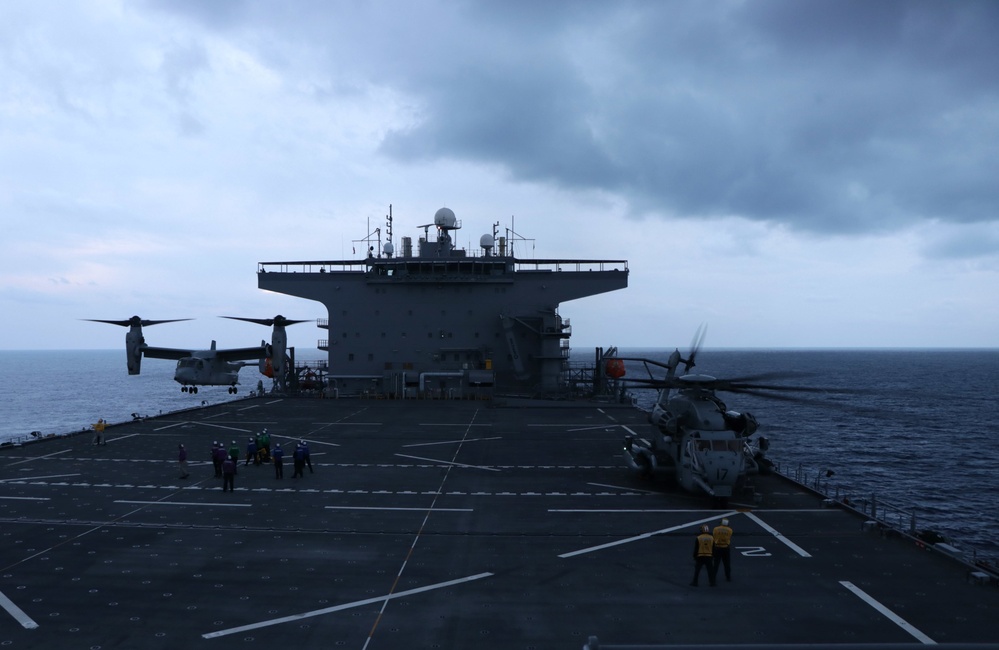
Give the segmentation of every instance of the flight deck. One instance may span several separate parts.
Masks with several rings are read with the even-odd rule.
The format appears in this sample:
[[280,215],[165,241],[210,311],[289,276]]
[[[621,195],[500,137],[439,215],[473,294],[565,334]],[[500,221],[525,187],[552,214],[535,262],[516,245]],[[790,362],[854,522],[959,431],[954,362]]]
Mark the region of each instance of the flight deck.
[[[605,645],[992,644],[999,638],[999,588],[967,566],[882,529],[779,476],[757,476],[721,509],[705,497],[632,475],[622,463],[622,436],[647,431],[646,414],[627,406],[581,402],[438,401],[267,397],[247,399],[109,427],[106,446],[93,446],[87,433],[0,449],[0,565],[0,646],[14,648],[94,648],[581,648],[594,636]],[[223,492],[208,455],[213,441],[241,446],[263,428],[286,450],[284,479],[277,479],[272,465],[239,464],[234,492]],[[734,530],[732,580],[692,587],[694,537],[701,524],[714,525],[726,516]],[[299,440],[308,440],[314,470],[295,478],[291,454]],[[177,462],[178,444],[187,446],[190,477],[181,480]]]

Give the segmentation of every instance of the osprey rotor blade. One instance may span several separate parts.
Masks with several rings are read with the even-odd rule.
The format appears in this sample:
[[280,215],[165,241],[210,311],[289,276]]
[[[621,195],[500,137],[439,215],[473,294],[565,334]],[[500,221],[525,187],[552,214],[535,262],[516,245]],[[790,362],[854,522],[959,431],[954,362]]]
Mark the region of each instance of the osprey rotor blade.
[[142,319],[138,316],[134,316],[129,319],[123,320],[86,319],[81,320],[92,322],[97,322],[116,325],[125,327],[134,326],[149,326],[166,323],[193,320],[186,318],[182,319],[152,320]]
[[278,315],[273,318],[266,319],[262,319],[242,317],[221,316],[224,318],[254,323],[266,326],[271,326],[275,325],[282,326],[286,326],[304,322],[308,322],[308,320],[294,320],[288,319],[280,315]]

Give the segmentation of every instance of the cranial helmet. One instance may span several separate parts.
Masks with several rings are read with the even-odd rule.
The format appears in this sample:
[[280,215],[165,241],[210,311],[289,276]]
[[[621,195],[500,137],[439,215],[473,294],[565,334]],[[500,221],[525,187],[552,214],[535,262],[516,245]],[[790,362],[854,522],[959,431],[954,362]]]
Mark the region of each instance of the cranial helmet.
[[702,533],[706,533],[709,532],[709,528],[708,525],[702,525],[701,530]]
[[729,522],[730,521],[726,518],[725,518],[721,520],[721,524],[725,526],[727,526]]

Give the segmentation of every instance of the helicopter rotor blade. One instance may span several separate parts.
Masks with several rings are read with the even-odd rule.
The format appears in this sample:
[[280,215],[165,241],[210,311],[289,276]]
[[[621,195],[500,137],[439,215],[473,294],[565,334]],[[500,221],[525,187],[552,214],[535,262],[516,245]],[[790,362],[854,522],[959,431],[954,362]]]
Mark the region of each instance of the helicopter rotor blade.
[[706,333],[707,327],[706,323],[701,323],[696,331],[691,344],[691,348],[687,359],[683,359],[685,366],[685,372],[689,372],[696,365],[695,360],[698,353],[703,343]]
[[866,391],[857,389],[834,387],[795,386],[775,384],[761,384],[720,380],[713,389],[729,392],[741,393],[751,391],[797,392],[802,393],[818,393],[830,395],[835,394],[860,394]]

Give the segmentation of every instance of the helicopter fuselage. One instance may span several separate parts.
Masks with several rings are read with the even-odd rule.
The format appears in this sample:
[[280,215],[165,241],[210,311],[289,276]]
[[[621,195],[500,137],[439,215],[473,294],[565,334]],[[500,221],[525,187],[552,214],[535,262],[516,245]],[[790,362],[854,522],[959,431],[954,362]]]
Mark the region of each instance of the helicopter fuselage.
[[233,386],[237,384],[239,371],[243,364],[227,362],[219,358],[190,356],[178,359],[174,375],[174,380],[184,386]]
[[681,488],[694,492],[702,492],[717,498],[726,499],[732,496],[737,486],[747,474],[759,471],[761,455],[758,440],[750,440],[758,425],[752,415],[729,411],[724,403],[712,391],[698,386],[699,381],[714,381],[713,377],[689,375],[683,378],[689,384],[671,396],[668,390],[662,391],[650,414],[652,429],[651,440],[629,436],[625,440],[625,460],[634,469],[645,475],[660,473],[672,474]]

